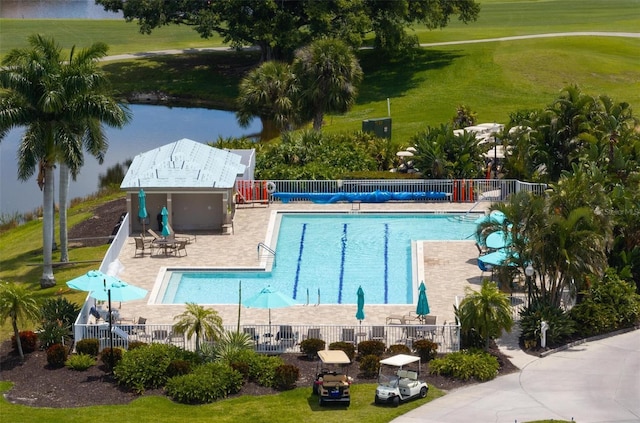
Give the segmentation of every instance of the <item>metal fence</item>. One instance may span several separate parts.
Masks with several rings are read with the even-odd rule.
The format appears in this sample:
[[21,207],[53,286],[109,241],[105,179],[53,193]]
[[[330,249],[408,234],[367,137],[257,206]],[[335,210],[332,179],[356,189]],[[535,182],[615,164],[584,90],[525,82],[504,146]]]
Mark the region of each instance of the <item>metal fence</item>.
[[[334,342],[351,342],[356,348],[361,341],[376,340],[383,342],[387,347],[398,344],[412,348],[414,342],[421,339],[429,340],[438,344],[438,353],[458,352],[460,344],[460,333],[459,326],[455,324],[434,325],[404,324],[375,326],[363,325],[340,326],[336,325],[242,325],[240,331],[248,334],[253,342],[255,351],[266,354],[300,353],[300,342],[311,337],[323,340],[327,349]],[[114,347],[127,349],[131,341],[138,341],[149,343],[163,343],[172,344],[188,350],[195,350],[195,339],[176,333],[171,324],[139,324],[132,322],[113,322],[111,337],[108,323],[104,322],[96,324],[76,324],[76,332],[81,339],[92,338],[99,340],[101,350],[108,347],[112,341]],[[237,331],[237,326],[227,325],[223,328],[227,331]],[[209,343],[206,339],[200,343]]]

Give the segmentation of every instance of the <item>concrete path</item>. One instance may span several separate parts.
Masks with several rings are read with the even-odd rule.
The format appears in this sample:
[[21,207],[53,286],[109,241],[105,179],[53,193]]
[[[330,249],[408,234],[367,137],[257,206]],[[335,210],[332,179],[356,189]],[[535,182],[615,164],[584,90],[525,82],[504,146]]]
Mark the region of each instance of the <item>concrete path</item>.
[[640,330],[595,341],[590,341],[550,355],[544,358],[522,357],[522,353],[512,349],[512,355],[517,356],[513,363],[525,363],[520,372],[499,377],[492,381],[455,390],[396,419],[392,423],[445,423],[490,422],[503,423],[524,422],[545,419],[553,419],[585,423],[640,422]]

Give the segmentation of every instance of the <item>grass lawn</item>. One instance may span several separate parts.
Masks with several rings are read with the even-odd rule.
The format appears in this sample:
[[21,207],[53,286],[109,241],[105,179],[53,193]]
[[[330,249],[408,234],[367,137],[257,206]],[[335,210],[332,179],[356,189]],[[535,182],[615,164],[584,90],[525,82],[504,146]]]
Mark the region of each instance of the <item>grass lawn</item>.
[[[319,407],[316,396],[312,396],[310,387],[303,387],[271,396],[248,396],[220,401],[212,404],[197,406],[192,406],[177,404],[163,397],[146,397],[138,399],[125,406],[104,406],[64,409],[38,408],[8,404],[4,398],[0,399],[0,414],[6,422],[45,421],[49,423],[64,423],[85,422],[93,418],[97,418],[120,422],[151,422],[155,423],[188,421],[191,423],[215,421],[219,423],[230,423],[250,421],[254,423],[270,423],[275,421],[285,423],[303,422],[307,423],[332,421],[336,420],[373,423],[388,422],[401,415],[424,404],[426,400],[417,400],[406,403],[397,408],[372,405],[376,384],[356,384],[351,387],[351,404],[349,408],[339,407]],[[427,402],[444,395],[437,388],[430,387]],[[0,381],[0,391],[6,391],[11,384]]]

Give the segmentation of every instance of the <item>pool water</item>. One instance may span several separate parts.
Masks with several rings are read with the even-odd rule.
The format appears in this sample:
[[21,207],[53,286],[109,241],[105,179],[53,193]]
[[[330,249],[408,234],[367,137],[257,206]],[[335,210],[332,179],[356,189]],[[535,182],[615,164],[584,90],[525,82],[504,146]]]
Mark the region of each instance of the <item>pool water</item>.
[[471,219],[462,219],[456,215],[444,215],[405,213],[362,213],[356,214],[334,213],[282,213],[277,237],[275,261],[271,271],[173,271],[165,280],[165,286],[160,291],[163,304],[194,302],[201,304],[237,304],[240,280],[244,299],[269,285],[303,304],[356,304],[356,292],[359,286],[364,287],[366,304],[410,304],[414,302],[411,248],[411,240],[465,240],[475,233],[475,225]]

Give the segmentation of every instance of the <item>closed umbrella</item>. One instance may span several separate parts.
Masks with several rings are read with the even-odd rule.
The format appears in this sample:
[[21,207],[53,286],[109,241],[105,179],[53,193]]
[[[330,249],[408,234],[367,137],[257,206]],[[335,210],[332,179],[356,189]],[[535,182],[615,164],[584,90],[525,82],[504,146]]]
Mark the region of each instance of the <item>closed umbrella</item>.
[[357,291],[357,311],[355,316],[360,322],[360,326],[362,322],[362,321],[365,317],[364,308],[364,303],[365,301],[364,296],[364,292],[361,286],[360,286]]
[[295,300],[276,290],[270,286],[267,286],[259,292],[241,303],[246,307],[251,308],[265,308],[269,310],[269,332],[271,332],[271,309],[288,307],[298,304]]
[[422,319],[431,312],[430,310],[426,293],[426,287],[423,281],[422,281],[419,287],[418,302],[417,301],[416,314]]
[[510,246],[512,242],[512,238],[510,233],[506,233],[503,231],[497,231],[488,235],[485,241],[486,247],[492,249],[498,249]]
[[161,210],[162,220],[162,228],[161,235],[165,238],[169,236],[171,232],[170,231],[168,225],[168,211],[166,207],[163,207],[162,212]]
[[145,225],[146,223],[146,219],[148,218],[148,214],[146,208],[146,195],[143,189],[140,189],[138,194],[139,204],[139,210],[138,217],[139,217],[142,224],[143,230],[143,235],[146,231]]

